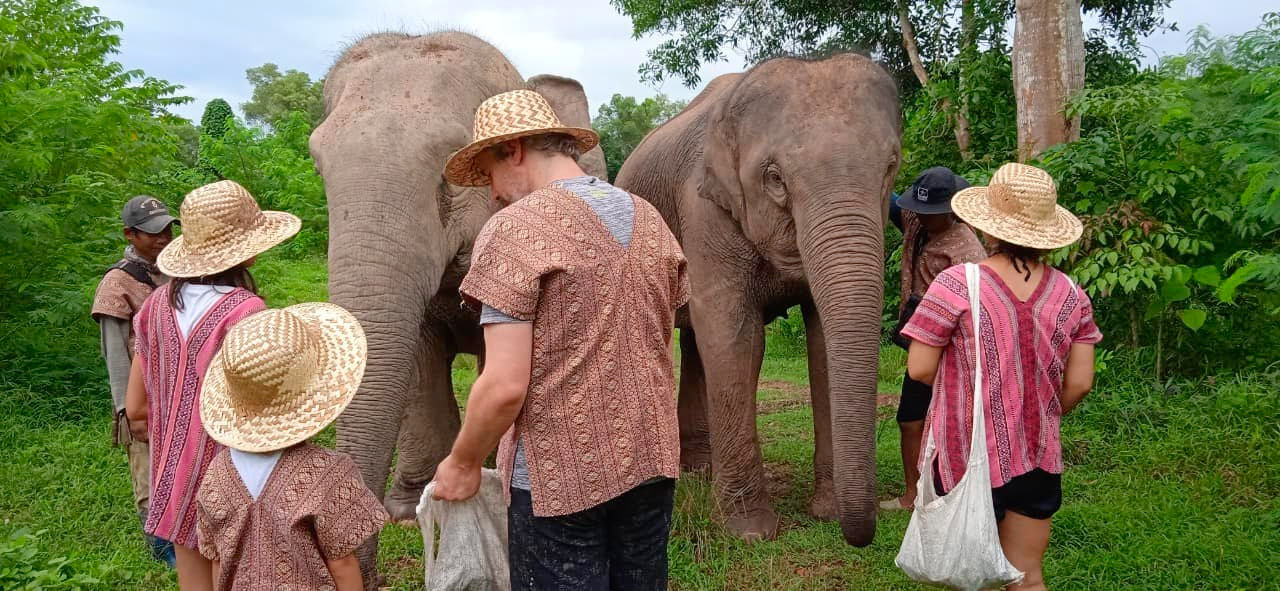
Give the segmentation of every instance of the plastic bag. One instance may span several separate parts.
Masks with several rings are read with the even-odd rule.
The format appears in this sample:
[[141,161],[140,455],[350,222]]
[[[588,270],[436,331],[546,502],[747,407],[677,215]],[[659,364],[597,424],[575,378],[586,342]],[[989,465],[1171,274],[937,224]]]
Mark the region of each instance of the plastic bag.
[[[503,481],[498,471],[483,468],[479,490],[476,495],[467,501],[453,502],[432,499],[435,482],[428,484],[420,500],[416,513],[424,544],[424,567],[426,590],[431,591],[510,591],[507,537],[507,506],[503,491]],[[438,555],[435,542],[437,525],[439,529]]]
[[[976,356],[970,452],[964,476],[948,494],[940,497],[935,493],[933,464],[937,451],[931,427],[920,460],[920,471],[914,508],[901,548],[894,562],[910,577],[919,582],[965,590],[997,588],[1022,579],[1023,573],[1008,562],[1001,547],[992,501],[985,431],[984,397],[981,363],[981,353]],[[980,334],[979,270],[976,264],[965,264],[975,336]]]

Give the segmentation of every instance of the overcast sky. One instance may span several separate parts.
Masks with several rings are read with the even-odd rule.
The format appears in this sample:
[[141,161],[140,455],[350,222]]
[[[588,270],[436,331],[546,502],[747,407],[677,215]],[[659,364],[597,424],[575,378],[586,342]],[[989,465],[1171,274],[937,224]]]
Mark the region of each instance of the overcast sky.
[[[587,91],[592,114],[614,93],[642,97],[662,92],[676,98],[690,98],[698,91],[671,80],[656,88],[640,83],[638,71],[648,51],[663,40],[655,37],[633,40],[630,20],[616,11],[607,0],[545,0],[530,2],[512,0],[420,1],[398,0],[311,0],[305,2],[278,2],[270,0],[225,0],[218,2],[179,0],[87,0],[109,18],[123,22],[121,61],[126,68],[140,68],[148,74],[186,87],[181,93],[196,99],[174,111],[197,122],[207,101],[221,96],[237,108],[251,97],[251,88],[245,78],[245,70],[271,61],[284,69],[304,70],[314,78],[322,77],[343,46],[367,33],[391,29],[420,34],[442,28],[454,28],[474,33],[500,48],[525,78],[546,72],[579,79]],[[1156,35],[1144,42],[1149,59],[1182,51],[1187,32],[1203,22],[1219,35],[1239,33],[1254,27],[1267,9],[1276,10],[1274,0],[1174,0],[1165,18],[1178,24],[1181,31]],[[731,54],[729,62],[703,67],[703,83],[722,73],[738,71],[744,66],[740,57]]]

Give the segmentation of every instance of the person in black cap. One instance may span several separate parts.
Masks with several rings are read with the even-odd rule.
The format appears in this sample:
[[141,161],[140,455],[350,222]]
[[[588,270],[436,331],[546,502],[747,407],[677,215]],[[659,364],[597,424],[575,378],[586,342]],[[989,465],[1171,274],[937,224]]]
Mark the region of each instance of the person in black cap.
[[[101,351],[107,366],[114,413],[113,428],[113,445],[126,449],[132,479],[136,508],[141,519],[145,519],[150,497],[150,464],[148,443],[132,438],[124,413],[126,392],[131,368],[134,337],[132,327],[133,316],[156,287],[168,280],[156,267],[156,258],[173,237],[173,227],[179,221],[169,214],[168,206],[154,197],[140,194],[127,202],[122,211],[123,233],[129,244],[122,259],[108,269],[96,290],[91,315],[99,323]],[[174,566],[174,551],[170,542],[146,536],[154,558]]]
[[[968,182],[946,167],[939,166],[926,169],[905,192],[896,199],[891,209],[899,209],[894,218],[903,232],[903,245],[901,273],[901,304],[898,324],[890,335],[896,344],[908,349],[911,342],[900,334],[901,329],[914,313],[917,305],[936,276],[951,266],[985,259],[987,254],[973,230],[952,214],[950,202],[955,193],[970,186]],[[925,418],[932,398],[932,385],[915,381],[909,375],[904,378],[897,418],[900,428],[902,457],[907,489],[902,497],[885,500],[880,505],[883,510],[909,509],[914,502],[919,471],[918,462]]]

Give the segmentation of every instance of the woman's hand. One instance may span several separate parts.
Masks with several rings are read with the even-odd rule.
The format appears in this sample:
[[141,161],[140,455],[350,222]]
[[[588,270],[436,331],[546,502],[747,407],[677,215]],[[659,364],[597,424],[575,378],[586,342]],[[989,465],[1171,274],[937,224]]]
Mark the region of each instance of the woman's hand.
[[136,355],[132,362],[129,381],[126,392],[125,411],[130,431],[134,439],[146,443],[149,439],[148,428],[148,408],[147,393],[145,389],[143,371],[140,360]]

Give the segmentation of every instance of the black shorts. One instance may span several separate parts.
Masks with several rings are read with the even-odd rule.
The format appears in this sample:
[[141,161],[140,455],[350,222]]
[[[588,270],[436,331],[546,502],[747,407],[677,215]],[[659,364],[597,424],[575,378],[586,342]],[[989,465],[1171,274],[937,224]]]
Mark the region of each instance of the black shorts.
[[[1008,510],[1033,519],[1049,519],[1061,508],[1062,500],[1061,475],[1049,473],[1039,468],[1015,477],[1002,486],[992,489],[993,508],[997,521],[1002,521]],[[942,495],[941,482],[935,459],[934,470],[935,493]]]
[[900,400],[896,418],[899,423],[920,421],[925,420],[932,396],[932,386],[912,379],[909,375],[905,375],[903,383]]

